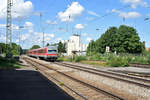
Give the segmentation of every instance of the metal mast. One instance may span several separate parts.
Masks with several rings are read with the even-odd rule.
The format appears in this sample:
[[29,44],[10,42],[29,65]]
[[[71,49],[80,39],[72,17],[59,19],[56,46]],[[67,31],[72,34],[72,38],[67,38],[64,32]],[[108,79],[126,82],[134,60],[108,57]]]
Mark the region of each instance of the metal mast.
[[43,16],[41,11],[40,16],[40,24],[41,30],[43,33],[43,42],[42,40],[43,44],[43,48],[45,45],[45,37],[44,34],[45,36],[44,30],[42,24],[41,20],[42,22],[42,16]]
[[12,20],[11,11],[12,1],[11,0],[7,0],[7,19],[6,32],[6,50],[7,48],[6,52],[6,56],[9,57],[10,57],[12,45]]

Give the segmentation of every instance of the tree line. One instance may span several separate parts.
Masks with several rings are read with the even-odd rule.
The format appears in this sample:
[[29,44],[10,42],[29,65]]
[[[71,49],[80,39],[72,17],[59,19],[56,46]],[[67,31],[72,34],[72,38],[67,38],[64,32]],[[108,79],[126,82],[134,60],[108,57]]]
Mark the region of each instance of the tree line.
[[[16,44],[17,43],[12,43],[11,51],[8,52],[12,52],[13,55],[20,55],[18,54],[22,53],[22,49],[21,46]],[[7,43],[7,45],[4,43],[0,43],[0,53],[6,54],[7,50],[7,48],[11,48],[10,47]]]
[[99,53],[105,53],[106,51],[106,47],[107,45],[110,49],[110,52],[125,53],[142,53],[145,49],[145,45],[140,41],[140,37],[138,35],[137,30],[132,27],[124,25],[121,25],[119,28],[115,27],[110,27],[106,32],[102,34],[100,38],[99,38],[95,41],[92,40],[89,44],[87,48],[87,54],[94,53],[92,52]]

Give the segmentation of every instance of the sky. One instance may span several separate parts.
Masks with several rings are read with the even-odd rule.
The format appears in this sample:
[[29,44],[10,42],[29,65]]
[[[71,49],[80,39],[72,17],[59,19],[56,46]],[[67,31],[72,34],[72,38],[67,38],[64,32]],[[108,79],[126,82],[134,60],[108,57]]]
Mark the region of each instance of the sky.
[[[45,44],[49,43],[49,44],[58,42],[64,40],[68,40],[72,34],[80,34],[82,39],[82,43],[87,44],[92,40],[97,40],[108,28],[113,26],[118,27],[123,24],[136,28],[137,32],[140,37],[141,41],[146,41],[146,47],[150,47],[150,20],[145,20],[145,18],[150,18],[150,0],[41,0],[13,0],[12,11],[12,41],[19,44],[19,35],[20,37],[20,43],[23,48],[31,48],[31,46],[36,44],[42,46],[43,36],[44,31]],[[7,0],[0,0],[0,42],[5,42],[6,28],[6,12]]]

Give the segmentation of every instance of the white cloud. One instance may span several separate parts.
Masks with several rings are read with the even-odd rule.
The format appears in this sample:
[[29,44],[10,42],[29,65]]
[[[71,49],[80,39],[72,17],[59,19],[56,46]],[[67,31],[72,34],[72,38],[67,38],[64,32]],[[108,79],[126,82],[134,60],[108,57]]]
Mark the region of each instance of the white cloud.
[[148,6],[147,2],[146,2],[142,0],[121,0],[121,2],[126,4],[130,4],[131,7],[135,9],[135,7],[136,9],[138,5],[140,5],[144,7],[148,7]]
[[28,31],[29,33],[33,33],[35,31],[33,29],[29,29]]
[[68,31],[64,28],[62,27],[61,27],[59,27],[57,31],[66,32]]
[[12,30],[18,30],[19,28],[20,27],[14,24],[12,24]]
[[55,35],[54,34],[50,34],[48,35],[52,38],[54,38]]
[[87,40],[89,43],[92,39],[89,37],[87,37],[86,41]]
[[6,28],[6,24],[0,24],[0,28]]
[[[43,38],[43,33],[41,32],[31,32],[33,33],[27,32],[29,33],[23,33],[25,34],[21,35],[21,41],[24,45],[23,48],[30,48],[31,46],[36,44],[42,46]],[[46,33],[44,35],[45,46],[47,44],[45,43],[50,43],[53,39],[55,36],[54,34]]]
[[64,40],[60,37],[59,37],[56,39],[58,42]]
[[57,25],[58,24],[57,21],[53,21],[53,22],[50,20],[46,20],[46,24],[51,25]]
[[70,7],[69,5],[68,8],[63,12],[59,12],[58,14],[58,18],[63,22],[70,22],[74,21],[75,17],[80,16],[84,10],[84,7],[77,2],[73,2]]
[[0,33],[0,42],[1,42],[5,43],[6,41],[5,42],[6,38],[5,35]]
[[34,31],[34,24],[31,22],[25,22],[24,27],[24,29],[27,29],[29,33],[33,33]]
[[85,19],[89,21],[94,20],[94,18],[92,17],[86,17]]
[[123,12],[116,9],[112,9],[112,12],[117,13],[119,13],[119,16],[123,18],[137,18],[141,17],[141,14],[137,12]]
[[29,28],[33,28],[34,24],[31,22],[25,22],[24,27]]
[[87,33],[83,33],[80,35],[84,36],[87,36]]
[[146,14],[147,17],[150,17],[150,14]]
[[100,15],[95,12],[91,11],[87,11],[88,14],[98,17],[100,17]]
[[76,24],[75,27],[77,29],[84,29],[84,25],[82,24]]
[[46,20],[47,25],[48,24],[51,24],[51,21],[50,20]]
[[[21,17],[28,16],[32,13],[33,9],[33,6],[31,1],[28,1],[24,2],[24,0],[13,0],[12,13],[12,17],[15,18],[19,17],[20,16]],[[7,0],[0,0],[0,5],[1,3],[0,10],[0,18],[6,18],[6,13],[7,7],[6,9],[7,5]]]
[[122,12],[116,9],[112,9],[112,12],[117,13],[119,13]]
[[23,41],[27,40],[30,36],[30,34],[28,32],[27,34],[23,34],[21,37],[21,41]]
[[141,14],[137,12],[129,12],[127,13],[120,13],[120,15],[118,16],[125,18],[137,18],[141,16]]
[[54,25],[57,25],[58,24],[57,21],[55,21],[50,24]]

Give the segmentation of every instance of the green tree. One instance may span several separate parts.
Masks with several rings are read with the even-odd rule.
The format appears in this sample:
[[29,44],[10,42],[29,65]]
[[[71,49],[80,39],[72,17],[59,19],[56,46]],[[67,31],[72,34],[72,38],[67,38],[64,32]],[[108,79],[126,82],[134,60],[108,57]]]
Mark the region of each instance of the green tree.
[[55,43],[51,44],[51,46],[57,46],[58,44],[59,43]]
[[65,44],[66,46],[65,42],[64,44],[60,41],[58,44],[58,50],[60,54],[62,53],[66,53]]
[[30,50],[35,49],[37,49],[41,47],[38,45],[33,45],[31,49],[30,47]]
[[144,48],[144,46],[142,42],[140,42],[140,39],[136,30],[137,29],[135,29],[132,27],[127,26],[123,25],[121,25],[118,30],[118,34],[116,40],[117,38],[117,43],[118,47],[117,51],[119,52],[132,53],[142,53]]
[[46,46],[49,46],[51,44],[47,43]]
[[117,48],[116,41],[117,31],[118,31],[116,27],[111,27],[103,34],[102,35],[96,42],[96,47],[97,47],[96,51],[99,52],[104,53],[105,51],[106,46],[109,46],[111,51],[113,52],[116,51],[116,46]]
[[132,27],[124,25],[121,25],[119,28],[115,27],[111,27],[103,34],[102,34],[100,38],[95,41],[95,45],[94,43],[92,44],[90,43],[87,49],[87,53],[89,53],[90,47],[91,44],[92,46],[92,52],[106,53],[105,52],[106,46],[109,46],[110,47],[110,51],[112,52],[116,51],[120,53],[141,53],[143,52],[145,47],[144,46],[142,42],[141,42],[137,32],[136,29],[135,29]]
[[0,43],[0,52],[2,53],[6,53],[6,47],[5,43]]
[[96,51],[96,44],[94,40],[92,40],[89,44],[87,48],[87,55],[92,55],[90,54]]

